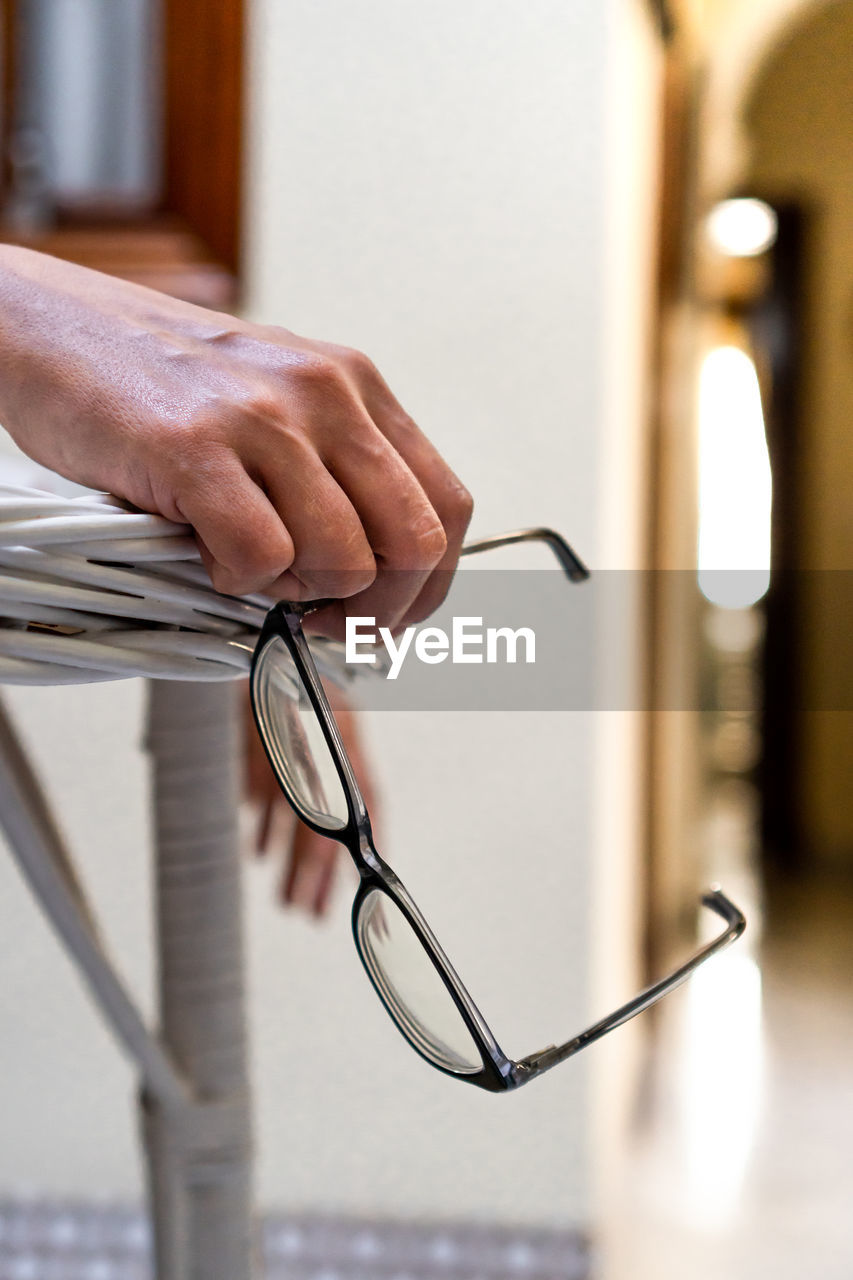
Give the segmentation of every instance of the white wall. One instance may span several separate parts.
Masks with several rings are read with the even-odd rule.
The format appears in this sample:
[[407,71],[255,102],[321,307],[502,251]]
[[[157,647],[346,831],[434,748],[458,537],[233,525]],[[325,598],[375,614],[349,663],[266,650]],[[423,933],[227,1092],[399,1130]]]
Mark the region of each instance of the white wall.
[[[476,495],[475,532],[544,521],[564,530],[592,564],[634,562],[636,523],[613,512],[635,496],[641,350],[631,323],[607,330],[605,308],[627,308],[639,327],[649,255],[624,250],[647,225],[650,182],[633,151],[637,185],[621,180],[618,216],[605,218],[606,191],[625,148],[648,145],[646,128],[613,129],[613,122],[651,82],[653,60],[643,44],[627,86],[615,74],[619,46],[638,39],[634,0],[465,0],[361,0],[255,0],[252,25],[248,226],[250,314],[364,348]],[[265,1203],[322,1209],[565,1223],[588,1218],[591,1077],[599,1048],[513,1097],[495,1098],[450,1082],[418,1062],[386,1021],[358,966],[348,934],[346,890],[329,925],[319,930],[273,909],[273,866],[251,869],[248,879],[261,1197]],[[383,848],[427,911],[510,1052],[524,1054],[578,1028],[592,1010],[590,948],[598,786],[605,763],[621,780],[606,789],[606,806],[630,804],[625,734],[601,766],[596,716],[555,712],[542,717],[374,713],[369,728],[386,795]],[[60,1192],[134,1194],[140,1185],[133,1145],[130,1074],[115,1058],[5,861],[0,859],[3,954],[0,958],[0,1189],[27,1183]],[[149,961],[142,765],[132,745],[138,735],[140,692],[127,687],[14,693],[13,706],[34,737],[132,974],[143,987]],[[607,848],[608,886],[631,857],[625,826],[617,823],[618,847]],[[605,269],[616,240],[623,244],[624,288]],[[622,380],[625,397],[608,398],[605,359]]]
[[[601,405],[605,47],[605,8],[552,0],[418,4],[376,0],[358,4],[267,1],[256,9],[255,139],[251,157],[249,308],[254,315],[363,348],[475,494],[475,531],[489,532],[529,523],[553,523],[595,561],[599,514],[595,481]],[[503,752],[487,749],[501,731],[521,733],[519,719],[434,714],[374,716],[371,727],[388,799],[386,854],[441,918],[441,935],[467,977],[481,947],[500,960],[496,924],[509,922],[515,963],[505,966],[512,999],[494,989],[479,998],[496,1025],[527,1005],[530,1040],[510,1038],[522,1054],[572,1028],[587,1012],[591,816],[589,802],[592,719],[555,713],[524,725],[544,768],[549,747],[560,763],[550,774],[562,803],[541,806],[526,828],[504,804],[514,781]],[[316,985],[302,967],[281,1037],[281,1056],[293,1055],[308,1040],[314,1002],[347,1016],[342,1033],[355,1050],[356,1105],[313,1062],[297,1069],[277,1137],[263,1148],[265,1177],[284,1177],[293,1194],[310,1182],[325,1199],[401,1210],[559,1219],[585,1216],[587,1079],[583,1061],[514,1098],[497,1100],[452,1088],[394,1052],[395,1046],[356,989],[338,1002],[353,961],[345,955]],[[541,897],[525,891],[514,921],[508,907],[510,868],[519,865],[541,879]],[[468,801],[454,779],[469,776],[478,750],[501,772]],[[268,1097],[276,1090],[272,1054],[260,1077]],[[571,815],[571,835],[556,832],[555,810]],[[314,1139],[317,1104],[328,1116],[319,1146]],[[455,871],[461,881],[441,894],[438,874]],[[478,834],[469,815],[475,801],[483,829]],[[466,948],[466,927],[473,918],[476,942]],[[380,1108],[366,1131],[364,1117],[371,1104]]]

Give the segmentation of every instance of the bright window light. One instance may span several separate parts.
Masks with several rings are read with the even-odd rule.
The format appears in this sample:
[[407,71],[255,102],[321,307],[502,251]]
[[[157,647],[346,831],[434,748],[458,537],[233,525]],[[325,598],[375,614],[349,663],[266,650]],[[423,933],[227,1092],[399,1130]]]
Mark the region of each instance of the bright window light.
[[722,254],[733,257],[747,257],[761,255],[775,242],[777,231],[777,217],[773,209],[766,202],[753,198],[735,198],[718,202],[707,216],[706,231],[711,244]]
[[695,974],[688,989],[684,1055],[681,1066],[680,1095],[686,1144],[686,1176],[680,1190],[689,1219],[694,1226],[707,1230],[729,1226],[736,1217],[744,1175],[753,1149],[761,1107],[764,1078],[761,975],[756,962],[747,954],[732,951]]
[[758,380],[754,363],[746,353],[733,346],[723,346],[708,352],[701,369],[699,395],[699,508],[698,577],[700,590],[710,602],[726,608],[746,608],[761,599],[769,586],[772,482]]

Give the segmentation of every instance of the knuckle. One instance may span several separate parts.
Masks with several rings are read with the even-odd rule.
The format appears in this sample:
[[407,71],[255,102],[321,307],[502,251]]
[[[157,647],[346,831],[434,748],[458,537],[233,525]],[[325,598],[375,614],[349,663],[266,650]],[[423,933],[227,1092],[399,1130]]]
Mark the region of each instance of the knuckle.
[[281,399],[273,387],[264,383],[247,386],[243,392],[232,401],[224,416],[242,423],[248,422],[253,427],[266,427],[280,423],[283,415]]
[[283,370],[283,385],[286,404],[283,415],[287,420],[298,419],[312,423],[314,429],[324,430],[323,421],[334,422],[343,417],[351,420],[358,397],[353,381],[339,362],[322,353],[299,353],[298,360]]
[[416,562],[415,567],[434,567],[439,563],[447,548],[447,537],[444,527],[433,512],[431,511],[413,524],[410,533],[410,544],[412,555]]
[[371,586],[377,577],[377,567],[376,562],[371,552],[367,550],[364,554],[347,562],[346,566],[343,570],[343,575],[346,581],[347,590],[346,594],[354,594]]
[[450,481],[442,498],[438,509],[446,529],[453,533],[464,534],[470,522],[474,508],[474,499],[466,487],[453,476]]
[[434,510],[430,507],[408,521],[397,526],[384,557],[387,567],[403,570],[414,570],[433,569],[439,562],[447,549],[447,535]]
[[375,364],[365,353],[357,349],[345,348],[344,361],[350,372],[359,381],[372,381],[378,379],[379,375]]
[[374,363],[369,356],[359,349],[337,344],[327,343],[318,344],[319,351],[332,361],[343,375],[348,377],[358,384],[381,380],[379,373]]
[[178,426],[171,423],[158,445],[177,467],[192,470],[199,464],[211,461],[240,446],[247,436],[278,428],[284,425],[282,399],[267,381],[252,381],[231,385],[226,392],[207,398],[202,406]]
[[376,578],[377,568],[373,554],[360,527],[348,530],[344,528],[330,532],[321,553],[316,547],[310,564],[300,564],[298,558],[294,567],[302,581],[318,594],[341,598],[355,594],[370,587]]
[[343,379],[337,362],[328,355],[315,351],[305,352],[301,351],[291,353],[283,371],[286,379],[293,380],[311,392],[322,392],[338,388]]

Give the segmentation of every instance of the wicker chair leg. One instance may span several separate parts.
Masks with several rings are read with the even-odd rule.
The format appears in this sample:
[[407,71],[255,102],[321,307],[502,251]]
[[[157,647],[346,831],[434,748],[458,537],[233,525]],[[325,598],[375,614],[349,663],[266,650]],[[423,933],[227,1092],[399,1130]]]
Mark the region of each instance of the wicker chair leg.
[[237,765],[240,728],[235,685],[153,681],[150,686],[148,745],[152,756],[156,841],[157,921],[161,1031],[171,1055],[190,1085],[195,1102],[175,1108],[150,1098],[143,1101],[144,1131],[148,1154],[158,1280],[248,1280],[252,1273],[251,1154],[241,901],[241,873],[237,835]]

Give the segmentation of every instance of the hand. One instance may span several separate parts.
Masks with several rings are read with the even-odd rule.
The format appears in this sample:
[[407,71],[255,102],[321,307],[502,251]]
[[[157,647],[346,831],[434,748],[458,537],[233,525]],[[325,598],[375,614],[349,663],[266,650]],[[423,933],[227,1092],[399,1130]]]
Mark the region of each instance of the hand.
[[[245,698],[246,744],[246,789],[248,797],[259,807],[259,820],[255,843],[256,853],[263,854],[280,848],[284,856],[283,872],[280,883],[280,898],[285,905],[298,907],[319,918],[328,910],[342,848],[338,842],[320,836],[298,819],[283,795],[263,749],[254,723],[247,689]],[[368,809],[374,831],[376,827],[376,797],[357,730],[356,718],[342,693],[329,681],[325,688]]]
[[[72,480],[117,494],[140,509],[192,524],[215,588],[228,594],[265,592],[282,599],[348,598],[347,610],[396,628],[420,620],[442,602],[472,511],[471,497],[398,402],[372,363],[358,352],[213,312],[28,250],[0,245],[0,420],[26,454]],[[312,628],[343,638],[344,605],[334,605],[314,615]]]

